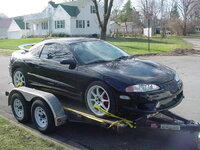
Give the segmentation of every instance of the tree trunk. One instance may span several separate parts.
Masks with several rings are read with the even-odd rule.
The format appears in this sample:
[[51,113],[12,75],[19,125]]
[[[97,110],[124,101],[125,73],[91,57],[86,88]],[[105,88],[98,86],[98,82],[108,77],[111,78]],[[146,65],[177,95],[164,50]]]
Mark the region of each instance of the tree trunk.
[[105,40],[106,39],[106,35],[107,27],[102,27],[104,28],[101,28],[100,38],[101,40]]
[[127,23],[125,21],[125,24],[126,34],[128,34]]
[[183,36],[186,36],[187,34],[187,25],[186,21],[184,21],[183,32]]

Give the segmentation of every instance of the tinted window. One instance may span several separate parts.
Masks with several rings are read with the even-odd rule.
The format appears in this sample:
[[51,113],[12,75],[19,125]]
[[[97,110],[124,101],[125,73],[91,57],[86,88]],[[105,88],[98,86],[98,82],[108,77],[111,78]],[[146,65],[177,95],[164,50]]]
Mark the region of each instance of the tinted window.
[[47,44],[49,45],[45,45],[42,51],[40,58],[52,60],[57,61],[61,62],[60,61],[69,57],[71,57],[71,53],[70,52],[67,48],[66,46],[59,44]]
[[44,45],[38,45],[40,46],[36,45],[32,47],[31,46],[30,51],[31,55],[38,57],[39,57],[41,50],[43,46]]
[[79,61],[80,61],[86,64],[92,63],[98,61],[110,61],[114,60],[123,56],[128,56],[128,54],[116,47],[106,42],[100,41],[92,41],[88,42],[83,42],[72,44],[71,45],[72,50],[73,50],[77,57]]

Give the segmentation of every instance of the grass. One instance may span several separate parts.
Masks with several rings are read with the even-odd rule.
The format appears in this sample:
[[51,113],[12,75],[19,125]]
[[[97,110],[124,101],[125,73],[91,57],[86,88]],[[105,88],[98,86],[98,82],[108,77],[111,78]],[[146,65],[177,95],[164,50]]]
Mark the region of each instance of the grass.
[[21,128],[16,126],[5,120],[1,118],[0,119],[0,142],[1,140],[0,149],[5,150],[9,150],[13,149],[17,150],[21,150],[25,149],[30,150],[34,149],[35,150],[63,150],[64,148],[58,146],[53,143],[50,142],[41,138],[37,137],[33,135],[29,132]]
[[[150,41],[151,42],[150,47],[150,53],[160,53],[169,51],[180,48],[180,49],[191,48],[192,48],[192,45],[183,41],[181,37],[173,36],[168,36],[167,38],[163,39],[157,36],[153,37],[152,37]],[[146,38],[111,38],[107,39],[107,41],[116,46],[122,49],[128,53],[131,54],[140,54],[149,53],[148,48],[148,39]]]
[[[151,49],[150,53],[160,53],[164,52],[169,51],[180,48],[180,49],[191,48],[192,48],[192,45],[182,40],[182,37],[174,36],[168,36],[167,38],[163,39],[162,40],[159,36],[155,36],[151,38],[151,46],[150,44]],[[125,51],[130,54],[140,54],[149,53],[148,48],[148,39],[146,38],[141,38],[108,38],[107,41],[111,43]],[[12,51],[6,51],[6,49],[14,50],[19,48],[17,47],[22,44],[37,43],[41,41],[43,39],[41,38],[29,38],[25,39],[16,39],[0,40],[0,53],[12,54]]]
[[43,38],[27,38],[25,39],[12,39],[0,40],[0,49],[6,49],[15,50],[19,49],[18,46],[24,44],[37,43],[43,40],[41,39]]

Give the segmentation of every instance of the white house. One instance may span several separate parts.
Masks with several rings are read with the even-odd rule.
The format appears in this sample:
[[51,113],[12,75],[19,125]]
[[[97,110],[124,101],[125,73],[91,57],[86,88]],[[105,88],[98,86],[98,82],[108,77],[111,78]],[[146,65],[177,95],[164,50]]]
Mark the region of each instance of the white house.
[[193,31],[197,34],[200,34],[200,26],[196,26],[195,29],[195,31]]
[[7,39],[8,37],[8,36],[7,32],[12,21],[12,19],[0,19],[0,39]]
[[28,36],[30,32],[28,31],[30,31],[24,22],[23,19],[13,19],[9,27],[7,32],[8,38],[9,39],[19,39],[25,37],[27,37]]
[[[36,35],[34,36],[43,35],[47,35],[57,33],[63,33],[67,34],[71,36],[81,36],[81,35],[85,36],[95,34],[99,34],[100,30],[98,22],[96,15],[95,8],[93,3],[92,0],[74,0],[74,1],[58,4],[53,3],[55,2],[50,1],[48,4],[47,8],[40,13],[28,15],[24,16],[24,22],[29,23],[28,27],[30,28],[30,35]],[[100,5],[99,7],[100,15],[102,16],[103,9]],[[108,26],[108,30],[109,32],[109,28]]]

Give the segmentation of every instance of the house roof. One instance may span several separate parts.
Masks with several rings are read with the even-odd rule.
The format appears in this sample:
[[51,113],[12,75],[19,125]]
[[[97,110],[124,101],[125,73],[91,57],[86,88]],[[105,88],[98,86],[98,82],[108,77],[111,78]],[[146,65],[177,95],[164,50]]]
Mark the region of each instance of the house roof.
[[10,25],[12,21],[12,19],[5,18],[7,19],[0,19],[0,27],[5,27],[9,28]]
[[17,24],[18,25],[20,29],[25,29],[25,24],[23,20],[24,19],[14,19]]
[[50,4],[51,6],[55,8],[57,8],[59,4],[51,3]]
[[70,16],[75,17],[80,13],[80,11],[78,7],[76,6],[65,5],[67,4],[65,3],[60,4],[50,3],[51,6],[55,8],[56,8],[60,5]]
[[76,17],[80,12],[77,6],[72,6],[60,4],[61,7],[72,17]]

